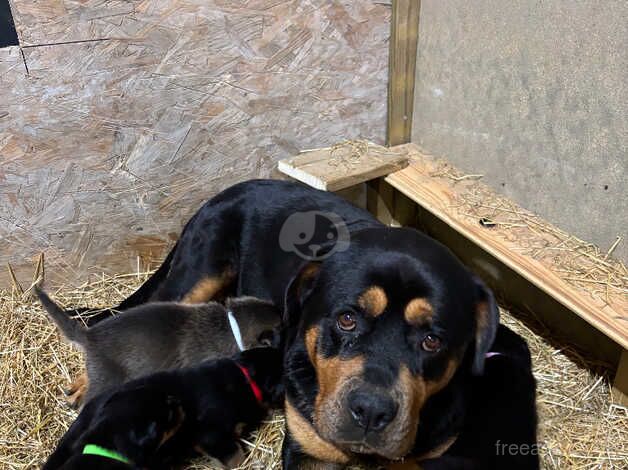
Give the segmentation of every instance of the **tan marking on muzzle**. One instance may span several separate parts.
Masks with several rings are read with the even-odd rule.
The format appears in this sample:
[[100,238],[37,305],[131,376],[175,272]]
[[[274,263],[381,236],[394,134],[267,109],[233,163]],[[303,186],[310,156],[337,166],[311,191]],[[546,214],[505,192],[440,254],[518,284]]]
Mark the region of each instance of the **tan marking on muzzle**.
[[416,458],[419,461],[428,459],[432,459],[440,457],[454,444],[458,437],[458,434],[449,438],[429,451]]
[[316,370],[319,388],[315,402],[315,424],[320,424],[316,418],[322,416],[322,409],[340,390],[343,384],[347,382],[350,378],[360,375],[363,370],[365,360],[362,356],[358,356],[348,359],[342,359],[338,357],[334,357],[326,358],[318,354],[316,358],[314,366]]
[[385,470],[422,470],[422,468],[415,457],[404,458],[404,459],[400,461],[394,461],[389,463],[385,466]]
[[403,365],[400,367],[398,388],[402,390],[406,398],[399,413],[408,414],[398,432],[401,437],[397,446],[401,451],[401,455],[410,451],[414,444],[419,421],[420,412],[428,398],[444,388],[449,382],[453,376],[458,366],[458,361],[453,358],[448,362],[447,367],[441,376],[434,380],[426,380],[421,376],[416,376],[411,373],[407,366]]
[[315,368],[316,357],[315,359],[316,349],[319,332],[318,326],[315,326],[308,329],[305,334],[305,346],[310,360],[312,364]]
[[433,306],[424,298],[413,298],[406,306],[404,312],[404,319],[410,324],[416,326],[431,325],[433,314]]
[[343,464],[349,462],[349,456],[329,442],[320,437],[314,428],[292,405],[288,399],[285,400],[285,413],[287,426],[291,435],[299,445],[304,453],[319,460]]
[[358,305],[367,312],[366,313],[374,317],[381,315],[385,310],[388,304],[388,298],[383,288],[379,286],[374,285],[365,290],[358,298]]
[[204,277],[197,282],[183,298],[181,302],[185,304],[192,304],[205,303],[211,301],[233,281],[236,275],[231,270],[227,269],[221,275]]
[[426,381],[426,387],[427,395],[426,399],[442,390],[450,381],[454,375],[459,365],[459,360],[456,358],[450,358],[448,362],[445,370],[441,376],[436,379],[432,380]]

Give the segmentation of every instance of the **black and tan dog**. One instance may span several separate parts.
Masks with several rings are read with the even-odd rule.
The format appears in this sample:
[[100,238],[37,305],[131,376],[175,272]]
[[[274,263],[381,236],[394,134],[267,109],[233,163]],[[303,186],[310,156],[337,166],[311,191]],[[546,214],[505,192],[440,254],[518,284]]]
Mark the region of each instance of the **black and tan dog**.
[[79,321],[71,317],[48,297],[44,291],[36,287],[35,291],[44,307],[66,338],[83,350],[86,362],[86,374],[78,377],[68,391],[70,404],[77,406],[107,389],[133,379],[159,371],[192,366],[204,360],[233,355],[239,350],[252,348],[273,340],[273,333],[280,324],[280,312],[272,303],[249,297],[227,299],[225,305],[214,302],[190,305],[174,302],[153,302],[130,309],[125,314],[109,317],[87,328]]
[[192,456],[200,454],[212,457],[230,468],[237,466],[244,456],[237,439],[244,429],[257,425],[266,414],[269,408],[280,404],[283,396],[282,375],[282,353],[276,348],[264,347],[247,350],[230,359],[206,361],[196,367],[158,373],[129,382],[97,396],[87,403],[44,466],[44,470],[99,468],[169,468],[180,465]]
[[[334,195],[287,181],[249,181],[229,188],[206,203],[187,224],[178,242],[157,272],[140,289],[116,308],[123,310],[150,301],[179,300],[191,295],[207,299],[219,292],[263,298],[286,306],[284,328],[287,433],[283,451],[284,468],[334,468],[364,457],[397,459],[410,454],[441,455],[454,439],[464,439],[465,423],[459,409],[474,377],[481,377],[498,325],[498,310],[491,291],[465,268],[445,247],[413,229],[385,227],[366,212]],[[523,391],[512,388],[505,396],[530,395],[530,388]],[[528,416],[535,410],[514,408],[513,412]],[[499,426],[490,432],[502,435]]]

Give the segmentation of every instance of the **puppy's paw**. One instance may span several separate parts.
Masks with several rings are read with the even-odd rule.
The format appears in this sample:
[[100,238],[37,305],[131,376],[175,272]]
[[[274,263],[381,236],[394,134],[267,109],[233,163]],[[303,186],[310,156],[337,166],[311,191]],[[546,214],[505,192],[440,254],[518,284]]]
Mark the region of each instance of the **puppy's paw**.
[[83,373],[76,378],[69,386],[65,391],[67,397],[67,401],[70,406],[74,409],[78,409],[82,404],[88,388],[88,378],[86,373]]
[[244,461],[246,456],[242,448],[238,442],[236,445],[236,449],[234,453],[228,457],[222,460],[223,465],[228,469],[238,468]]

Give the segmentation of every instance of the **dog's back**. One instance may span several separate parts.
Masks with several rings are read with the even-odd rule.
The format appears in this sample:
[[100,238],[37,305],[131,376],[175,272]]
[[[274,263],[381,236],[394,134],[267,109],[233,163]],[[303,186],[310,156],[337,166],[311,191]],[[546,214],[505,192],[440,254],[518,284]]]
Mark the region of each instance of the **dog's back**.
[[159,371],[193,366],[204,360],[235,354],[239,350],[238,337],[244,350],[258,345],[280,324],[280,313],[271,303],[250,297],[228,300],[227,307],[215,302],[190,305],[173,302],[154,302],[132,308],[119,315],[105,319],[88,328],[71,318],[42,291],[37,289],[40,300],[63,334],[82,348],[85,354],[89,384],[87,395],[88,399],[108,388],[139,377]]

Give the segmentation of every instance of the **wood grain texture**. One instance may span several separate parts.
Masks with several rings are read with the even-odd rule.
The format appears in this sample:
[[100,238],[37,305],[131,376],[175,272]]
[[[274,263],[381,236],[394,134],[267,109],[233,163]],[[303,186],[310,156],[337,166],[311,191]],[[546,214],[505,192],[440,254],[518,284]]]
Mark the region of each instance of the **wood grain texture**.
[[[551,258],[540,256],[541,250],[535,250],[536,245],[547,248],[548,241],[539,231],[523,226],[488,229],[479,224],[477,218],[465,212],[465,204],[463,196],[464,186],[459,188],[439,172],[435,161],[424,156],[414,144],[409,144],[403,148],[414,148],[409,167],[387,176],[384,180],[478,246],[564,305],[624,348],[628,348],[628,305],[625,286],[607,292],[603,295],[597,295],[590,289],[583,288],[563,278],[564,274],[559,271]],[[491,196],[486,193],[486,201]]]
[[278,169],[285,174],[318,189],[330,191],[338,191],[402,169],[408,164],[408,157],[405,151],[392,151],[385,147],[373,143],[359,142],[357,147],[351,143],[347,145],[339,145],[326,148],[307,151],[296,156],[279,162]]
[[616,373],[613,384],[613,401],[621,406],[628,407],[628,350],[625,348],[622,352]]
[[411,140],[414,99],[415,76],[419,28],[420,0],[393,0],[392,6],[390,50],[389,55],[388,112],[387,123],[387,145],[398,145],[406,143]]
[[[382,144],[385,138],[386,88],[390,7],[374,2],[248,0],[244,1],[171,0],[112,1],[98,0],[13,0],[14,15],[28,72],[17,47],[0,55],[0,266],[10,261],[20,279],[32,278],[31,258],[45,250],[49,277],[74,283],[89,273],[135,270],[138,255],[143,268],[156,264],[176,238],[184,222],[208,198],[225,187],[248,178],[268,176],[279,160],[295,154],[301,149],[326,146],[347,138],[366,138]],[[6,286],[7,277],[0,269],[0,286]]]

